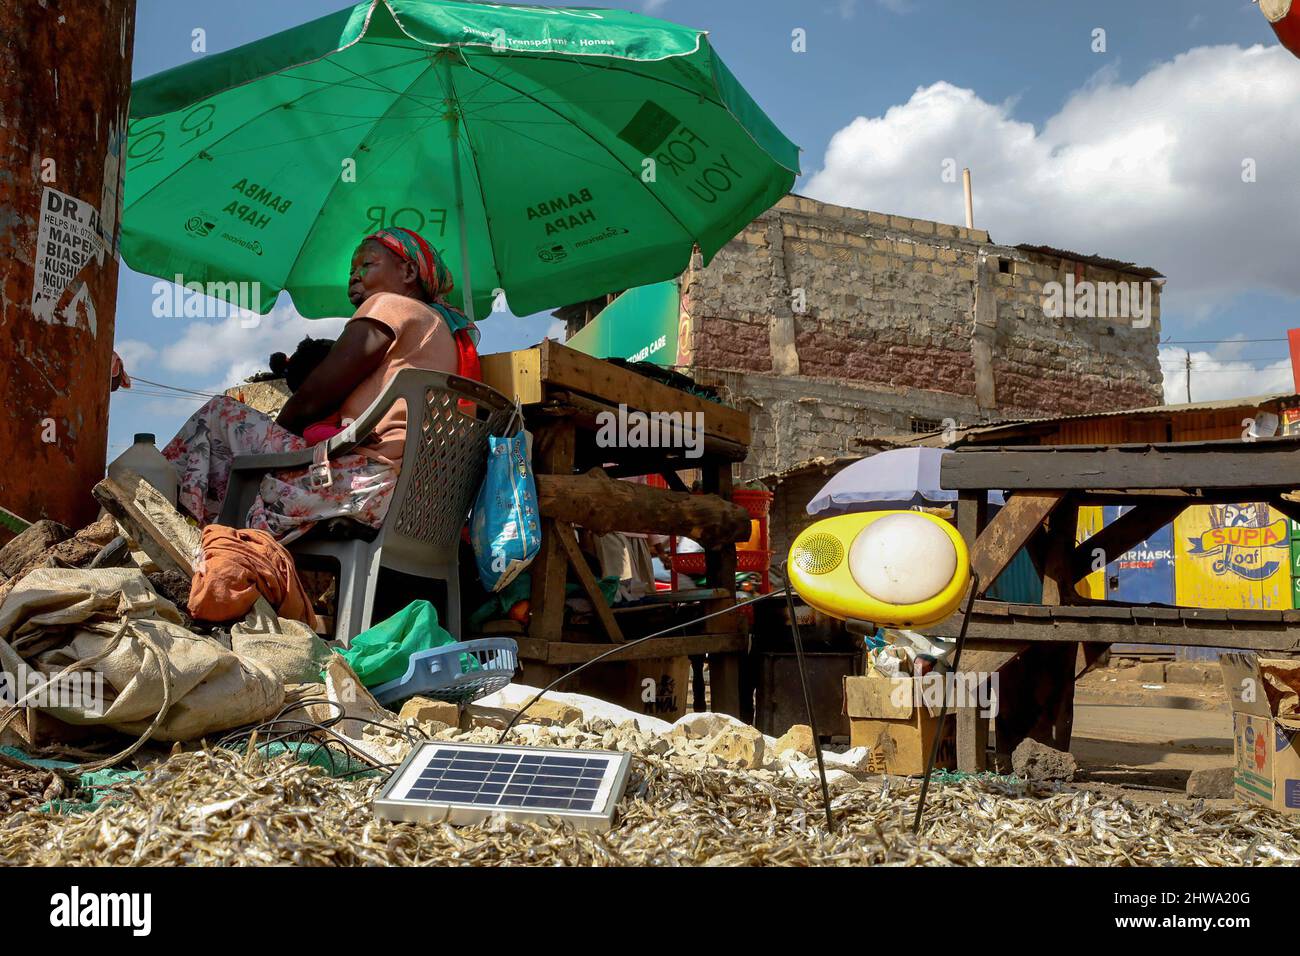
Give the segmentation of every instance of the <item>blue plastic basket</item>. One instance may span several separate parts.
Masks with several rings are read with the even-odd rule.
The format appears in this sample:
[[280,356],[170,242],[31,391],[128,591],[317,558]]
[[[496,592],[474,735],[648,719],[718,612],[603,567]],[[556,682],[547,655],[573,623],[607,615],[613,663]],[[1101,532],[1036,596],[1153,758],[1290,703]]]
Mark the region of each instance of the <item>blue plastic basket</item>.
[[400,678],[369,689],[380,704],[387,706],[413,696],[419,695],[457,704],[465,704],[501,689],[512,681],[518,660],[518,644],[510,638],[486,638],[450,644],[411,654],[406,673]]

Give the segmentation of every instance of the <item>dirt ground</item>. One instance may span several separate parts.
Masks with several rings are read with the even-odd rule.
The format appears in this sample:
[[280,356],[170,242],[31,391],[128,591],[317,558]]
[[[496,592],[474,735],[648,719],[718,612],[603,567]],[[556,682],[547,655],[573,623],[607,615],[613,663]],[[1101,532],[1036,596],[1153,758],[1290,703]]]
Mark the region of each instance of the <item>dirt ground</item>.
[[1159,676],[1160,666],[1108,667],[1087,674],[1078,682],[1071,750],[1080,767],[1078,786],[1091,789],[1123,787],[1128,798],[1163,800],[1183,796],[1191,771],[1233,765],[1232,719],[1223,687],[1219,680],[1217,663],[1176,667],[1178,680],[1164,680]]

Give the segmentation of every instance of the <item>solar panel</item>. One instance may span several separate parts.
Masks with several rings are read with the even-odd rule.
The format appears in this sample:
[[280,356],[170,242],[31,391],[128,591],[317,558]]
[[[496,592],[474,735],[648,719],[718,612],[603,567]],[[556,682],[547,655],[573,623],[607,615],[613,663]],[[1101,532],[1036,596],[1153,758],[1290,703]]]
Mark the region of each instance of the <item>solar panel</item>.
[[517,819],[562,818],[583,829],[610,829],[614,811],[626,785],[631,755],[606,751],[468,744],[434,741],[416,747],[385,784],[374,803],[376,815],[384,819],[472,825],[496,817]]

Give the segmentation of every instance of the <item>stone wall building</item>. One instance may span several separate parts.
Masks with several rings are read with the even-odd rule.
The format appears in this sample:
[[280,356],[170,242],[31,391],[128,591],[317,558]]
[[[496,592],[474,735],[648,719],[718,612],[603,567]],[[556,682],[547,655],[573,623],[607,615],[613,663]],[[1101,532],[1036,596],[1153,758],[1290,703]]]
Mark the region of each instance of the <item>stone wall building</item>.
[[[1155,405],[1162,401],[1162,376],[1158,359],[1160,273],[1127,263],[1042,247],[997,245],[981,230],[835,206],[791,194],[750,224],[704,268],[698,256],[681,279],[682,305],[677,366],[699,382],[718,386],[727,400],[752,413],[754,441],[738,479],[778,473],[813,458],[865,454],[862,439],[1005,419],[1031,418]],[[572,334],[601,302],[561,310]]]

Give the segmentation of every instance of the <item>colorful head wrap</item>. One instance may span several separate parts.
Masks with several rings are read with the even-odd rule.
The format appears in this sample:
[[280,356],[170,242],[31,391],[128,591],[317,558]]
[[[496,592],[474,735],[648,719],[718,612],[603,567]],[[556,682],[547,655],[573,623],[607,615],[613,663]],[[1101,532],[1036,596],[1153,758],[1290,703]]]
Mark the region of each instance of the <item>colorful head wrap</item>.
[[417,232],[399,226],[380,230],[367,236],[363,240],[374,240],[401,258],[409,260],[416,264],[420,281],[430,306],[440,313],[454,333],[464,330],[476,345],[479,337],[478,331],[462,312],[450,306],[442,299],[454,289],[454,280],[450,271],[435,249]]

